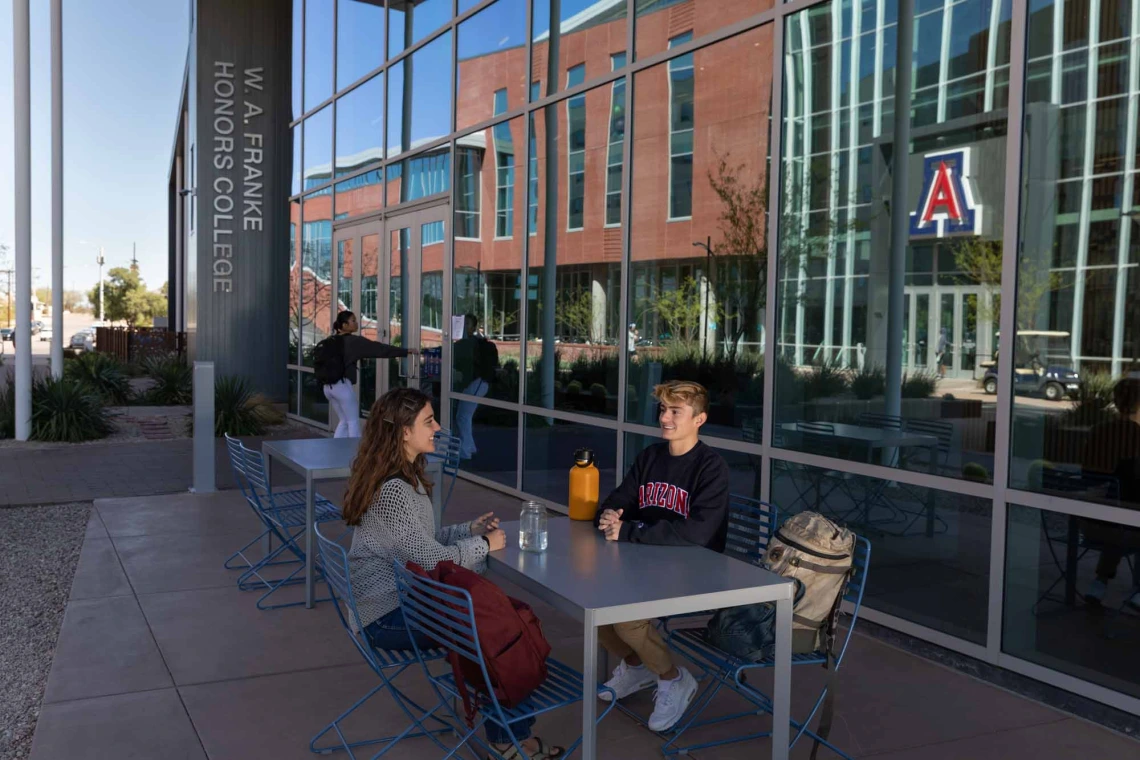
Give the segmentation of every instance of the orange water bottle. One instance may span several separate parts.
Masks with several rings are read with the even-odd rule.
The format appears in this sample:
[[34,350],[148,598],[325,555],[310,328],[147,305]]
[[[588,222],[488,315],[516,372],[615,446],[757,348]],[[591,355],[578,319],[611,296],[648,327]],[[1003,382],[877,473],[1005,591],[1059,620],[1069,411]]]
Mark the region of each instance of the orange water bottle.
[[594,455],[591,449],[583,448],[575,452],[575,464],[569,475],[569,517],[574,520],[593,520],[598,506],[599,492],[599,472],[594,463]]

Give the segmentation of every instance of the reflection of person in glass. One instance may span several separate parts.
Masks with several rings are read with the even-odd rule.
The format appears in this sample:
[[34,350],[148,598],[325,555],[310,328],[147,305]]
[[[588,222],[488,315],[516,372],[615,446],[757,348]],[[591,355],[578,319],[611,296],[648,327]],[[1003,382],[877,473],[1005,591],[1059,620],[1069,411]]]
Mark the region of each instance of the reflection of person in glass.
[[[1121,378],[1113,389],[1114,404],[1118,418],[1095,425],[1089,433],[1083,456],[1082,472],[1090,475],[1111,476],[1117,484],[1116,496],[1123,505],[1135,506],[1140,500],[1140,378]],[[1107,590],[1108,582],[1115,577],[1121,561],[1126,556],[1140,554],[1140,529],[1097,520],[1084,520],[1082,526],[1086,540],[1100,552],[1095,579],[1083,595],[1087,603],[1099,605]],[[1132,588],[1127,604],[1140,611],[1140,588]]]
[[[464,336],[454,345],[454,365],[456,373],[456,387],[465,395],[484,397],[489,391],[499,364],[498,350],[480,329],[477,317],[469,312],[464,318]],[[477,451],[472,432],[472,420],[478,404],[472,401],[460,400],[457,405],[456,426],[460,441],[460,458],[471,459]]]
[[357,364],[361,359],[400,357],[419,353],[419,349],[408,349],[391,346],[355,334],[360,327],[355,313],[346,310],[338,313],[333,325],[334,334],[341,340],[344,363],[343,376],[339,382],[323,386],[324,395],[335,412],[339,421],[333,437],[360,437],[360,422],[359,403],[355,388],[357,380]]

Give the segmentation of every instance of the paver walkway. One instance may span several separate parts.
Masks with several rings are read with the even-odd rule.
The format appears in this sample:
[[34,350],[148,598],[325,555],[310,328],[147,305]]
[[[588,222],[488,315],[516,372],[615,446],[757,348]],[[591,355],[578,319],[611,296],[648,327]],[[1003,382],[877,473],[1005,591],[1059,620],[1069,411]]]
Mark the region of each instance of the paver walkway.
[[[344,634],[330,604],[259,613],[254,596],[235,589],[235,575],[220,567],[227,554],[257,532],[257,523],[235,491],[202,495],[97,500],[63,624],[34,743],[31,760],[77,760],[128,757],[168,760],[260,758],[310,758],[308,739],[327,722],[377,683]],[[1140,757],[1140,743],[864,637],[856,635],[842,674],[833,739],[855,756],[898,760],[1119,759]],[[600,758],[659,758],[660,740],[617,712],[602,723]],[[516,500],[460,480],[452,498],[449,519],[467,519],[489,509],[513,518]],[[557,656],[572,665],[580,665],[581,625],[531,598]],[[389,702],[375,700],[351,729],[369,729],[373,734],[402,727]],[[539,731],[560,744],[572,739],[578,717],[571,709],[560,719],[540,720]],[[695,754],[720,760],[767,757],[768,745],[762,741]],[[794,710],[801,713],[823,673],[799,669],[794,675]],[[406,741],[386,757],[416,759],[438,756],[421,742]],[[400,681],[413,697],[426,697],[422,680],[411,670]],[[648,709],[648,692],[631,700],[634,707]],[[718,709],[736,709],[732,698],[718,699]],[[792,757],[808,757],[807,743],[798,746]]]

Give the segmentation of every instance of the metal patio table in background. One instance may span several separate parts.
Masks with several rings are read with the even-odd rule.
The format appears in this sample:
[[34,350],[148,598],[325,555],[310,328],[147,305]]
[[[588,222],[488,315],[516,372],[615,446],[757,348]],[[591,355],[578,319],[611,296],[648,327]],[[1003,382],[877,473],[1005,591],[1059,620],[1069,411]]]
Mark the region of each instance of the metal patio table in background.
[[[312,608],[314,579],[313,569],[314,555],[313,534],[315,515],[315,484],[321,481],[341,480],[349,478],[352,463],[360,442],[360,438],[311,438],[267,441],[263,443],[263,453],[266,461],[267,481],[272,489],[272,466],[276,461],[304,478],[306,493],[306,523],[308,527],[305,538],[306,571],[305,596],[306,607]],[[429,456],[425,470],[428,477],[438,485],[442,479],[442,460]],[[441,519],[441,498],[442,488],[434,488],[432,496],[433,509],[438,527]]]
[[584,622],[582,748],[584,760],[596,760],[596,699],[588,696],[597,683],[597,626],[771,601],[777,604],[773,703],[772,760],[787,760],[790,718],[792,582],[764,569],[704,548],[653,545],[606,541],[592,523],[556,518],[549,521],[548,551],[533,554],[518,549],[518,522],[503,523],[507,547],[488,556],[488,574],[517,585],[562,612]]

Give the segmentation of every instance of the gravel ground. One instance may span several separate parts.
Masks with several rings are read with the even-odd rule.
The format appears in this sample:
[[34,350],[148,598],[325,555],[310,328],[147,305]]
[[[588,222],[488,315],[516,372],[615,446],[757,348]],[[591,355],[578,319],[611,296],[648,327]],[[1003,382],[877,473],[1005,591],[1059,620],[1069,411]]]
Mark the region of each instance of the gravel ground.
[[40,507],[0,508],[0,588],[4,589],[0,595],[0,760],[22,760],[30,754],[32,739],[61,624],[91,509],[89,502]]

